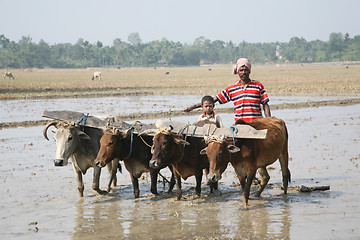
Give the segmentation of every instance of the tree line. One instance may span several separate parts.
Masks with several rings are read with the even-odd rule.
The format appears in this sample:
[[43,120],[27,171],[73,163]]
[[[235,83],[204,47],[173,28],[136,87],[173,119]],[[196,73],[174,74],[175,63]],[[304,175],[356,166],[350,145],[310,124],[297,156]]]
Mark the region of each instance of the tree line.
[[203,64],[223,64],[234,63],[238,57],[246,57],[253,63],[300,63],[346,61],[360,61],[360,34],[350,38],[349,34],[335,33],[330,33],[328,41],[317,40],[308,42],[304,38],[292,37],[289,42],[253,43],[243,42],[236,44],[231,41],[227,42],[219,40],[212,41],[204,37],[199,37],[191,44],[170,41],[165,38],[159,40],[143,43],[138,33],[131,33],[126,42],[118,38],[114,40],[112,46],[104,46],[102,42],[91,43],[81,38],[75,44],[61,43],[51,45],[42,40],[35,44],[29,36],[24,36],[18,42],[12,41],[4,35],[0,35],[0,68],[30,68],[34,67],[41,68],[47,67],[60,68],[113,67],[147,67],[170,66],[197,66]]

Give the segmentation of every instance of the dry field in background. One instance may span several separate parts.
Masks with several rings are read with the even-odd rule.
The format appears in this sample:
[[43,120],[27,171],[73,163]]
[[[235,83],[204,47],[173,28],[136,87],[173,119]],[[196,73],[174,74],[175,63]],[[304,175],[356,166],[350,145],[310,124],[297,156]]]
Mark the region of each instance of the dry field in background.
[[[33,69],[29,70],[17,69],[10,69],[16,80],[0,78],[0,99],[33,98],[41,98],[95,96],[108,96],[134,94],[191,95],[202,95],[207,94],[214,95],[229,85],[235,83],[239,77],[232,75],[232,65],[216,65],[212,66],[193,67],[155,68],[123,68],[119,69],[113,68],[75,69]],[[360,95],[360,65],[311,64],[290,64],[288,65],[253,65],[251,78],[261,81],[270,95]],[[94,71],[102,71],[102,80],[90,80]]]

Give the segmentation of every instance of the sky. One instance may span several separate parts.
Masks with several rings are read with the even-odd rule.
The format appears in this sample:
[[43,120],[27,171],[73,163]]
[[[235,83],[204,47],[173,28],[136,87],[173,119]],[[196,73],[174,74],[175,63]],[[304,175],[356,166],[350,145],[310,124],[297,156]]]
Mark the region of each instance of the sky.
[[143,43],[165,38],[171,41],[191,44],[199,37],[204,37],[212,41],[220,40],[237,44],[244,41],[252,43],[277,42],[287,42],[293,37],[302,37],[308,41],[318,40],[327,41],[331,33],[348,33],[352,39],[355,35],[360,35],[360,0],[247,0],[127,0],[4,0],[0,0],[0,34],[13,41],[18,42],[23,36],[30,37],[35,44],[42,40],[50,44],[63,43],[70,43],[75,44],[80,38],[91,43],[101,42],[107,46],[111,46],[114,39],[119,38],[123,41],[127,42],[129,34],[138,32]]

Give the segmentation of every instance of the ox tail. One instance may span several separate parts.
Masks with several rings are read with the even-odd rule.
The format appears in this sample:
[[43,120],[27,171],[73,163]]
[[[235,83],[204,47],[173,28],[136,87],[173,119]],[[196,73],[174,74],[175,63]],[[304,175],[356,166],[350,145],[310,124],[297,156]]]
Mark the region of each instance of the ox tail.
[[120,163],[118,165],[118,169],[121,174],[122,174],[122,167]]
[[288,181],[290,184],[291,180],[291,174],[289,169],[287,169],[288,177]]
[[[283,148],[283,154],[284,152],[286,159],[287,157],[287,162],[289,162],[288,147],[288,131],[286,125],[286,124],[282,119],[282,124],[285,130],[285,142]],[[291,174],[289,168],[287,168],[288,181],[290,184],[291,180]]]

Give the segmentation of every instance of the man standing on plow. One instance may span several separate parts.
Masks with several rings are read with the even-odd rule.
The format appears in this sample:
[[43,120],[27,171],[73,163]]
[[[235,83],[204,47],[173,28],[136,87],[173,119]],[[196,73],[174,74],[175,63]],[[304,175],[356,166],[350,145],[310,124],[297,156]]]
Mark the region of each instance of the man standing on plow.
[[[251,65],[248,59],[244,58],[237,59],[236,65],[234,66],[233,73],[238,75],[240,79],[237,83],[229,86],[222,91],[214,97],[214,102],[218,102],[222,104],[233,101],[235,109],[235,122],[240,119],[246,122],[258,118],[262,118],[261,107],[261,103],[263,106],[265,117],[271,117],[270,107],[268,106],[269,99],[264,87],[260,82],[250,79]],[[183,109],[184,112],[189,112],[197,108],[201,107],[201,103],[193,105]]]

